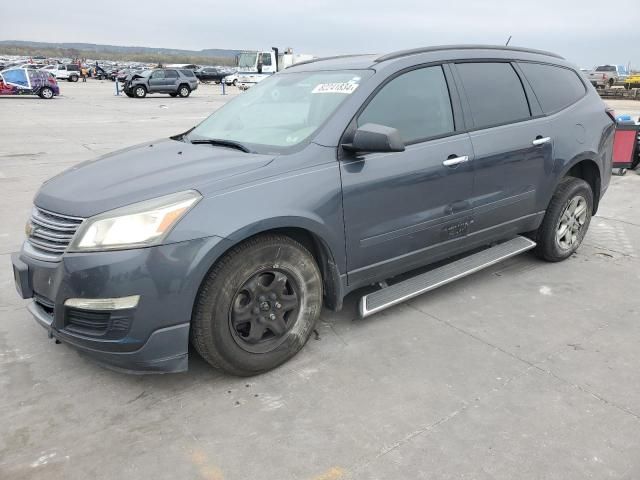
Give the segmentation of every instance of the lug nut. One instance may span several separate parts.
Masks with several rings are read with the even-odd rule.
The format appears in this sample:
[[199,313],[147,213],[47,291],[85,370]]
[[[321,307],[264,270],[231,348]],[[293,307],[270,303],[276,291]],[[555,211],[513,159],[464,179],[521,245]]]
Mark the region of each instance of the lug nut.
[[279,309],[283,306],[278,302],[276,302],[274,306],[275,306],[276,309]]
[[270,298],[274,300],[277,298],[276,294],[272,292],[270,295]]
[[258,300],[261,302],[263,302],[267,299],[262,295],[258,297]]
[[276,318],[275,314],[271,313],[269,316],[270,320],[274,321]]

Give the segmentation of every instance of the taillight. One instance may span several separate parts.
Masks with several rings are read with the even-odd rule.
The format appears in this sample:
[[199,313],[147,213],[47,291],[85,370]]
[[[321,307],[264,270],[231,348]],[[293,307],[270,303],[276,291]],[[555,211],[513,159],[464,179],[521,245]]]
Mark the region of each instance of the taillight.
[[605,112],[614,123],[616,123],[615,112],[612,108],[608,107],[606,107],[605,110]]

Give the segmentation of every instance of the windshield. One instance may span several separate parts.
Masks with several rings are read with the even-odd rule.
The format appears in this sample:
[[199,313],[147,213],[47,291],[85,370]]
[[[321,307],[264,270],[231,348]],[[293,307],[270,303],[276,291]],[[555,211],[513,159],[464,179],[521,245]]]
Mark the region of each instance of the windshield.
[[238,68],[252,68],[256,66],[257,53],[240,53],[238,61]]
[[187,139],[191,141],[212,139],[225,140],[241,143],[251,150],[262,153],[282,152],[307,140],[339,106],[347,97],[357,89],[361,82],[373,73],[369,69],[356,71],[325,71],[290,73],[273,75],[234,99],[219,109],[190,132]]

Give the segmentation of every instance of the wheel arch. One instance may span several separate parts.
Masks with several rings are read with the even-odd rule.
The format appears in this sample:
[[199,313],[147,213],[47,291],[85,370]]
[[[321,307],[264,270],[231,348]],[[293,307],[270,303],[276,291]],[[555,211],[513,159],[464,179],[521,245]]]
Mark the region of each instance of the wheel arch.
[[568,177],[580,178],[586,181],[592,189],[594,202],[593,207],[593,214],[595,215],[597,211],[602,192],[602,174],[600,165],[593,159],[597,156],[595,154],[589,155],[588,153],[577,156],[571,161],[566,163],[557,179],[556,185],[551,193],[552,195],[563,178]]
[[[293,219],[287,217],[264,220],[247,226],[225,237],[226,241],[225,248],[217,254],[208,267],[205,274],[200,280],[200,286],[215,266],[229,251],[239,244],[257,236],[268,234],[278,234],[286,236],[300,243],[312,254],[320,270],[323,281],[324,305],[330,309],[338,312],[342,307],[344,290],[338,262],[335,253],[335,247],[331,246],[321,225],[317,225],[312,220],[299,218]],[[196,295],[194,302],[198,300]]]

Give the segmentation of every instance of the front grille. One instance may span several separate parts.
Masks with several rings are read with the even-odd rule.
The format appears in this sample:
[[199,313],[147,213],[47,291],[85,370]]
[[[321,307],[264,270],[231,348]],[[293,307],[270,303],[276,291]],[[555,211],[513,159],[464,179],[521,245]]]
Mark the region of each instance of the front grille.
[[36,252],[42,253],[49,257],[59,258],[64,252],[68,246],[77,230],[84,219],[50,212],[34,206],[30,220],[31,226],[29,235],[27,241]]

